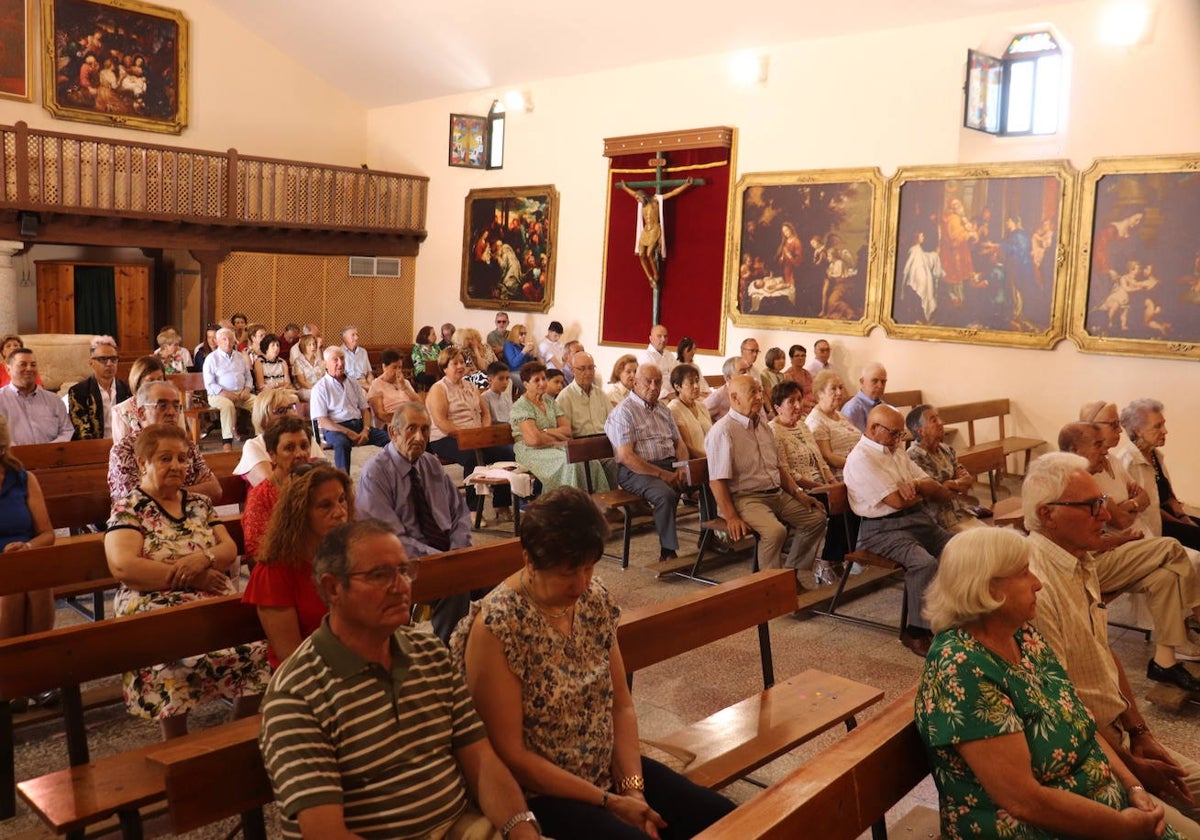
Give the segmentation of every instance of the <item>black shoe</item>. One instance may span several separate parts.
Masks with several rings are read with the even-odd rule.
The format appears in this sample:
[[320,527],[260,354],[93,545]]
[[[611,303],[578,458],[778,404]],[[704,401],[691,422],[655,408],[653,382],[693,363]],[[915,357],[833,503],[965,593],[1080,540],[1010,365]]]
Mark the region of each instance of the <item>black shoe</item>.
[[931,646],[932,638],[930,635],[919,633],[913,633],[906,630],[900,633],[900,640],[902,644],[915,654],[923,658],[927,656]]
[[33,700],[43,708],[49,709],[58,707],[62,702],[62,694],[61,689],[55,688],[39,694]]
[[1200,693],[1200,679],[1195,676],[1179,662],[1169,668],[1165,668],[1159,665],[1153,659],[1148,663],[1147,677],[1152,680],[1172,684],[1189,692]]

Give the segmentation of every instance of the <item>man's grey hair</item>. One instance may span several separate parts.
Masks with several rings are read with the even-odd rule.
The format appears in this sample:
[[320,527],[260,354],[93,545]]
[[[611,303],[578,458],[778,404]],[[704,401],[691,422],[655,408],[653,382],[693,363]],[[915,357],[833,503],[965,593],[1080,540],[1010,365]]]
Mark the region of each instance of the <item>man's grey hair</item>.
[[336,355],[345,359],[345,353],[340,346],[334,345],[324,347],[323,354],[323,358],[327,360]]
[[340,334],[344,336],[347,332],[353,330],[357,331],[358,327],[353,324],[349,324],[342,329]]
[[216,337],[219,338],[224,334],[228,335],[236,340],[236,332],[232,329],[227,327],[223,327],[216,331]]
[[882,363],[875,361],[867,363],[863,367],[860,376],[861,379],[865,379],[869,378],[871,373],[877,370],[886,373],[886,369]]
[[1071,453],[1057,452],[1043,455],[1034,460],[1030,465],[1022,487],[1022,508],[1026,531],[1033,532],[1041,532],[1041,522],[1037,510],[1047,503],[1059,500],[1076,474],[1087,473],[1088,463],[1084,457]]
[[735,375],[737,362],[742,360],[740,356],[727,357],[722,366],[722,372],[726,380],[730,379]]
[[322,577],[328,573],[345,584],[352,569],[350,554],[354,544],[364,538],[381,534],[395,535],[393,529],[379,519],[363,519],[349,522],[338,526],[329,532],[320,543],[313,559],[313,575],[322,598],[329,604],[328,596],[321,584]]
[[403,404],[395,410],[389,423],[389,430],[395,433],[400,433],[404,425],[404,415],[408,413],[415,413],[429,417],[429,411],[423,404],[414,401],[410,401]]
[[107,335],[98,335],[93,337],[90,343],[89,350],[90,354],[94,354],[97,349],[102,346],[111,346],[114,350],[118,349],[117,341],[111,336]]
[[140,406],[148,405],[152,403],[149,396],[152,391],[157,388],[167,388],[174,392],[178,398],[180,394],[179,390],[175,384],[169,381],[161,380],[144,381],[140,386],[137,395],[136,404]]
[[1120,411],[1119,419],[1122,427],[1131,440],[1136,440],[1135,435],[1149,423],[1149,415],[1156,413],[1163,413],[1164,405],[1161,401],[1150,398],[1141,398],[1132,401]]

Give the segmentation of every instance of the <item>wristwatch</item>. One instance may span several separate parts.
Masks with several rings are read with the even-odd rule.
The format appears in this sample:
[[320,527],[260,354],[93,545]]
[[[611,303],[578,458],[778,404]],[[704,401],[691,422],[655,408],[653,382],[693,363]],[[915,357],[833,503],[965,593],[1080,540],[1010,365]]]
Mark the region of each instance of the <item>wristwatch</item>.
[[503,840],[507,840],[510,833],[516,826],[524,822],[532,822],[540,837],[541,833],[540,825],[532,811],[524,811],[516,814],[508,820],[501,829],[501,836]]

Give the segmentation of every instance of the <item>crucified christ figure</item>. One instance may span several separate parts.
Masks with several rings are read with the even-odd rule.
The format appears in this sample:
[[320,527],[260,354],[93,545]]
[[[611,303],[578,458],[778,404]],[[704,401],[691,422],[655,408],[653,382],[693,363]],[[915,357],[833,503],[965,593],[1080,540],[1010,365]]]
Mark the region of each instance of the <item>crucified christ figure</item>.
[[643,227],[637,243],[637,254],[652,288],[657,289],[659,280],[659,260],[661,252],[662,236],[660,213],[657,198],[665,201],[678,195],[693,185],[696,179],[689,177],[686,182],[660,197],[630,188],[623,180],[616,185],[636,200],[639,204]]

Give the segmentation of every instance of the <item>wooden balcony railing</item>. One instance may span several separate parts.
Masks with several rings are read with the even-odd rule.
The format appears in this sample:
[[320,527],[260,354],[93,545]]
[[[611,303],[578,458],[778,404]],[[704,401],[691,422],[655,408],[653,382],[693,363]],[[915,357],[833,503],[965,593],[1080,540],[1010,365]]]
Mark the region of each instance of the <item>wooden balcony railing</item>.
[[108,215],[210,225],[246,225],[354,232],[403,233],[424,236],[428,177],[242,155],[232,149],[225,153],[107,139],[29,129],[23,121],[11,126],[0,126],[0,208],[45,212]]

